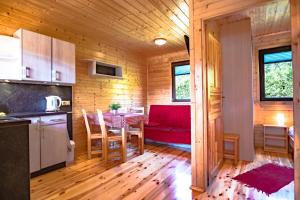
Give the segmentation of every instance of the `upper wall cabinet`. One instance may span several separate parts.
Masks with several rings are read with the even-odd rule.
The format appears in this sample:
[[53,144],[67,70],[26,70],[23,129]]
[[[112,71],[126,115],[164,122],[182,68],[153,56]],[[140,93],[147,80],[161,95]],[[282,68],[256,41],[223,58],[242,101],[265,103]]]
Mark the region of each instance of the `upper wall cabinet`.
[[74,84],[75,82],[75,45],[71,43],[57,39],[53,38],[52,41],[52,82],[59,83],[63,83]]
[[20,39],[8,36],[2,36],[1,34],[0,39],[0,79],[3,80],[21,80],[22,76],[21,71],[22,71],[21,64],[21,56]]
[[20,29],[13,35],[21,40],[22,49],[22,80],[34,81],[51,82],[51,37],[40,34],[22,29]]

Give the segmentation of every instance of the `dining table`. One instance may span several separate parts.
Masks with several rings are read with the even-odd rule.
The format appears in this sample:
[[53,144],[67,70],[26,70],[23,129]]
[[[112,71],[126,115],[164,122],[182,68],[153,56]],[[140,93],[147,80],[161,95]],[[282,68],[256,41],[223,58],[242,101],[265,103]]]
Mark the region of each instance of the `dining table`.
[[[130,113],[116,112],[118,113],[104,112],[103,115],[105,123],[110,129],[110,131],[121,129],[121,133],[125,132],[127,139],[127,133],[131,131],[130,130],[131,126],[135,126],[139,128],[141,132],[141,138],[139,138],[141,141],[139,148],[139,151],[140,155],[144,154],[144,122],[147,118],[144,114]],[[99,121],[97,115],[94,115],[94,125],[98,126],[99,125]],[[125,143],[124,147],[123,152],[127,152],[127,143],[125,139]]]

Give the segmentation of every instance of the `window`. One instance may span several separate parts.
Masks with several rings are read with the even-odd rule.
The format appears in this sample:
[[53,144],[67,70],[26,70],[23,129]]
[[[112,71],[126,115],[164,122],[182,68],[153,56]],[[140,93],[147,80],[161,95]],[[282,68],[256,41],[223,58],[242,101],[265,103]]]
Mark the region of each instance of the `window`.
[[189,61],[184,61],[180,62],[172,63],[172,98],[173,102],[186,102],[190,101],[190,68]]
[[269,49],[260,50],[259,53],[260,82],[260,101],[292,101],[293,97],[293,80],[292,57],[291,46],[284,46],[286,47],[281,47]]

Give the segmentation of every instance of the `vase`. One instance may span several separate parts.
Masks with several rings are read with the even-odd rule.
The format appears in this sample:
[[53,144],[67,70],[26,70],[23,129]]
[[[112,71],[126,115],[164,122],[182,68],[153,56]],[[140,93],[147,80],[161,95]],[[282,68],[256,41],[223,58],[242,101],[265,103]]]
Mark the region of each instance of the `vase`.
[[113,115],[117,114],[117,110],[111,110],[111,112]]

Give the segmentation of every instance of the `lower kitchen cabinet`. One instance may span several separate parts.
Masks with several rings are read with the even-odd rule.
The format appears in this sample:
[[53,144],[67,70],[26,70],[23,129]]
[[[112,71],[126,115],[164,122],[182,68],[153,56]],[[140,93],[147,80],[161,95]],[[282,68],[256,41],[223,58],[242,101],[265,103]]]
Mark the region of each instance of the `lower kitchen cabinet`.
[[68,135],[66,119],[66,115],[54,115],[52,116],[44,116],[40,117],[28,118],[27,119],[31,120],[31,124],[29,126],[29,147],[30,169],[30,173],[36,173],[42,171],[48,171],[44,169],[66,162],[67,158],[67,142]]
[[67,158],[67,140],[66,135],[68,134],[67,131],[67,127],[66,123],[63,123],[59,124],[49,124],[41,127],[41,167],[42,169],[48,167],[52,166],[59,163],[65,162]]

